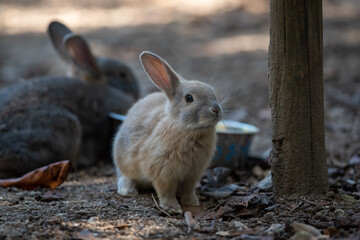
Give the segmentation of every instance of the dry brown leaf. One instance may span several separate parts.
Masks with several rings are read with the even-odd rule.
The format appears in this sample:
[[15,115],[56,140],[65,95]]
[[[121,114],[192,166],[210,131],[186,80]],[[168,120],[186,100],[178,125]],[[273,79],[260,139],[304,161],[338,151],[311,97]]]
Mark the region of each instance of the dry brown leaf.
[[184,212],[189,211],[194,215],[192,216],[198,215],[203,212],[207,209],[206,206],[202,205],[197,205],[199,206],[182,206],[182,211]]
[[0,186],[5,188],[6,187],[12,187],[12,186],[23,189],[30,190],[34,189],[37,187],[49,187],[50,189],[54,189],[65,181],[70,169],[70,161],[66,160],[58,162],[39,168],[28,173],[19,178],[3,179],[0,180]]
[[42,195],[39,196],[35,199],[40,201],[47,202],[56,201],[64,199],[64,196],[61,194],[62,193],[56,190],[50,190],[48,191]]

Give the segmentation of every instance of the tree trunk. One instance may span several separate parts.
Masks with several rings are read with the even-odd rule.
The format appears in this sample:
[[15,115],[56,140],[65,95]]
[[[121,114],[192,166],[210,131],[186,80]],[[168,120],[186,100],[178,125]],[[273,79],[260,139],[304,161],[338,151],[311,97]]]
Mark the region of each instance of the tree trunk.
[[324,194],[328,189],[328,181],[325,150],[323,89],[323,52],[322,29],[322,0],[271,0],[270,27],[269,68],[270,92],[270,103],[272,119],[272,138],[273,146],[270,159],[272,168],[273,186],[275,194],[279,196],[294,194]]

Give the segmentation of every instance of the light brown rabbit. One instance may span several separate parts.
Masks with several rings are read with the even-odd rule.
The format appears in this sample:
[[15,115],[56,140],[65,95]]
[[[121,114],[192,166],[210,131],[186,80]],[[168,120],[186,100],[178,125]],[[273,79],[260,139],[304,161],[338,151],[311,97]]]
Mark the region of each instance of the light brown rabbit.
[[137,187],[153,186],[159,197],[161,207],[171,212],[182,212],[177,196],[182,206],[191,205],[199,205],[199,200],[195,192],[195,187],[208,165],[214,153],[216,142],[215,126],[222,117],[222,109],[211,86],[195,80],[189,81],[182,78],[160,57],[150,52],[143,52],[140,56],[140,60],[147,74],[155,85],[163,91],[151,94],[140,100],[130,109],[125,120],[115,138],[113,149],[113,156],[118,175],[118,193],[122,195],[132,195],[137,194]]

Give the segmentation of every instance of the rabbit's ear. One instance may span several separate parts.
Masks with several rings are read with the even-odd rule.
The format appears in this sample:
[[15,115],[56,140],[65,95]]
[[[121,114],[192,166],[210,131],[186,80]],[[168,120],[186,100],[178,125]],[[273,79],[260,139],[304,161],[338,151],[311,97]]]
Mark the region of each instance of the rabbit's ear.
[[68,54],[75,65],[80,69],[84,71],[88,74],[94,79],[98,78],[100,75],[100,71],[95,58],[92,53],[88,45],[85,40],[81,37],[76,35],[67,35],[63,41],[63,45],[66,47],[67,51]]
[[71,36],[72,32],[72,31],[63,24],[59,22],[55,21],[54,21],[49,24],[47,32],[50,39],[56,51],[61,58],[67,62],[71,61],[70,57],[67,52],[66,48],[63,44],[63,41],[66,35],[70,34]]
[[175,71],[171,68],[167,62],[160,57],[155,54],[150,52],[145,51],[140,54],[140,60],[143,66],[145,71],[155,85],[166,93],[166,95],[170,98],[175,95],[176,91],[180,81],[178,76]]

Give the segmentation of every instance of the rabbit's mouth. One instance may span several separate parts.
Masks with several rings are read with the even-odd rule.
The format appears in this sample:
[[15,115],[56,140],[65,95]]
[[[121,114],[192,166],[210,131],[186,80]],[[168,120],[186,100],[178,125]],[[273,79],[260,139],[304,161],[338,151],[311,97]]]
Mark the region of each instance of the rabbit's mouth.
[[210,128],[216,126],[216,125],[222,118],[222,112],[220,108],[218,111],[211,109],[211,111],[206,111],[205,113],[201,114],[195,127],[193,128]]
[[218,117],[209,120],[209,119],[202,121],[199,122],[196,127],[193,128],[210,128],[215,127],[217,123],[222,119],[220,118],[217,116]]

